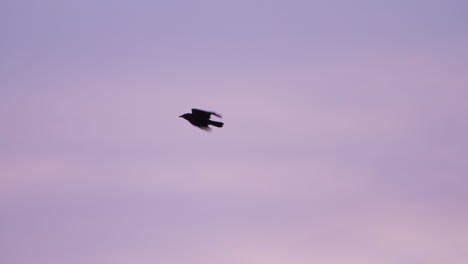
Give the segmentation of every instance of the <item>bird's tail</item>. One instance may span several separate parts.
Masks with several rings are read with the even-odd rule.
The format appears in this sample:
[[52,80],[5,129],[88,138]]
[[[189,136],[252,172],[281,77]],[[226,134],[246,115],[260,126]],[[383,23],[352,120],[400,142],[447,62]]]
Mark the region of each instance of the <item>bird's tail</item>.
[[223,127],[224,123],[215,121],[211,121],[210,119],[209,124],[217,127]]

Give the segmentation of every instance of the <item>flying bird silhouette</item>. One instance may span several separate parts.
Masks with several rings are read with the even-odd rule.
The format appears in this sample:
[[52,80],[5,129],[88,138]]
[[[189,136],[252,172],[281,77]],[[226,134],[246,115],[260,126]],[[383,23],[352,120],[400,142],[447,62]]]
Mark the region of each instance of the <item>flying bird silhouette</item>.
[[197,109],[191,109],[192,113],[187,113],[180,116],[188,121],[193,125],[207,131],[211,131],[211,128],[207,125],[210,125],[218,127],[223,127],[224,123],[210,120],[211,115],[214,115],[221,118],[221,115],[217,114],[217,113],[205,111]]

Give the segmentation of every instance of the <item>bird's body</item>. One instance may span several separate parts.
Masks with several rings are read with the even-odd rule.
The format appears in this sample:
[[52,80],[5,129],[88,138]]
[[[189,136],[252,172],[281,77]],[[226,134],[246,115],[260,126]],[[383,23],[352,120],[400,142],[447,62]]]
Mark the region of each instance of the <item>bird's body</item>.
[[180,116],[188,121],[193,125],[200,128],[209,131],[212,129],[207,125],[210,125],[218,127],[223,127],[224,123],[210,120],[211,115],[214,115],[221,118],[221,115],[217,114],[213,112],[210,112],[197,109],[192,109],[192,113],[187,113]]

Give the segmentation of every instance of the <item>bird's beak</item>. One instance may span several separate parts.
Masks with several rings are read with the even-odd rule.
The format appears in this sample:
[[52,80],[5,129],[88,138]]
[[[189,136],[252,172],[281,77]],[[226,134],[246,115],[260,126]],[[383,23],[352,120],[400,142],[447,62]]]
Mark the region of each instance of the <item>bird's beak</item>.
[[182,115],[178,117],[184,117]]

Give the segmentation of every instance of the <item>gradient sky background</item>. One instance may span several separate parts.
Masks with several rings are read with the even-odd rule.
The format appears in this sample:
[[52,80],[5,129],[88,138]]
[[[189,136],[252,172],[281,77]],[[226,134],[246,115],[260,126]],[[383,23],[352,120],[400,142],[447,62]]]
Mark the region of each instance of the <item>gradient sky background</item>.
[[[0,263],[5,264],[190,264],[415,264],[468,264],[468,2],[451,0],[263,1],[254,0],[218,1],[29,0],[21,1],[8,0],[0,2],[0,213]],[[225,127],[208,134],[177,117],[194,107],[216,111],[224,116]]]

